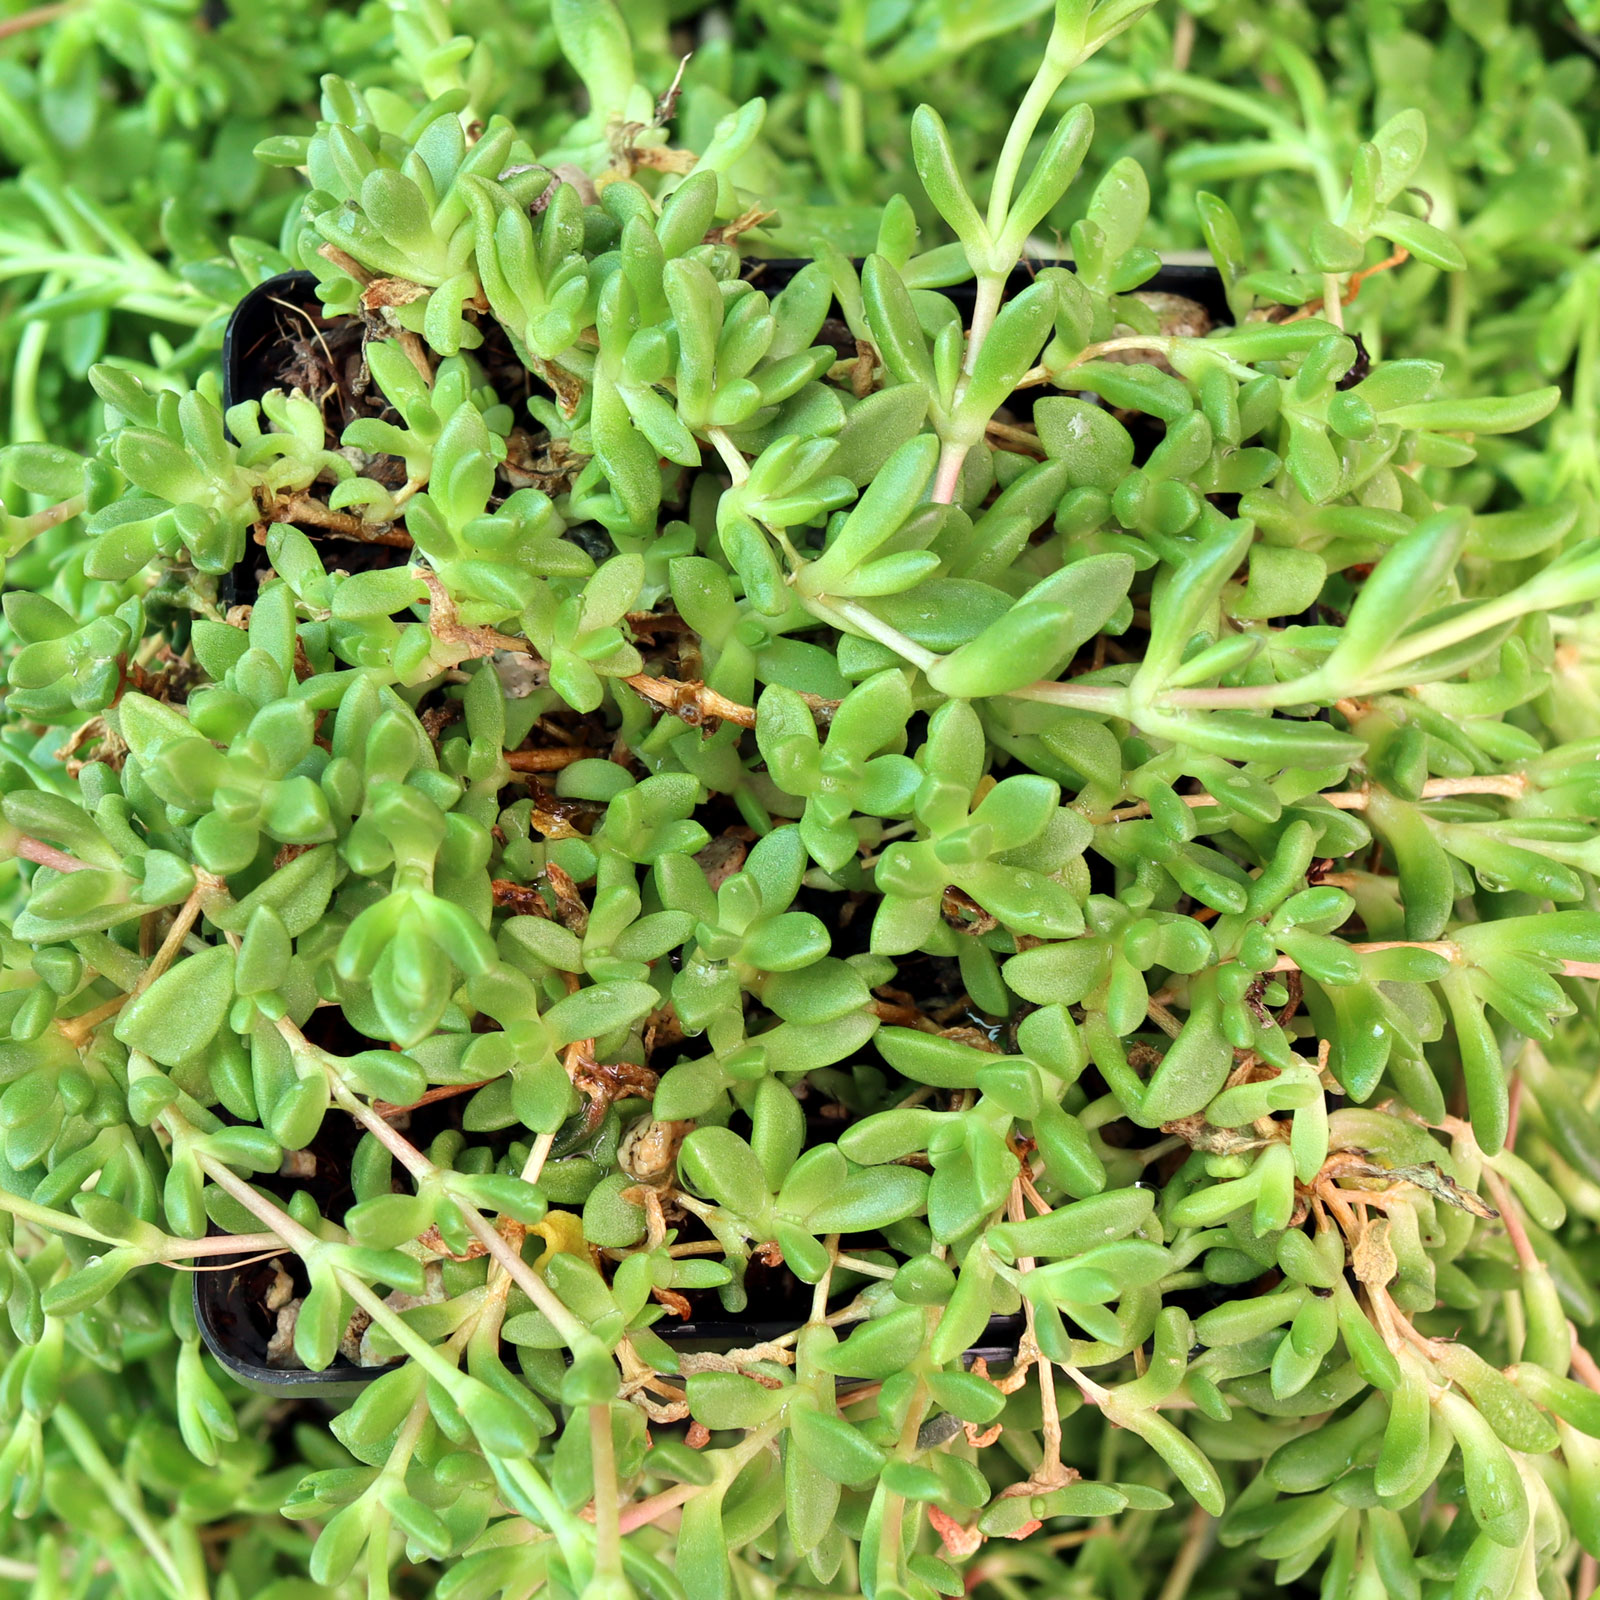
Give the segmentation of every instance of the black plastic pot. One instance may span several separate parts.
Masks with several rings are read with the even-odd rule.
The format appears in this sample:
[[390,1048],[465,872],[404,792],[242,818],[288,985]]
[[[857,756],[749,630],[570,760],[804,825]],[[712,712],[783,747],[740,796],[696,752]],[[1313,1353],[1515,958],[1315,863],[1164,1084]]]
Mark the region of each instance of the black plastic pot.
[[[238,303],[227,325],[222,348],[224,404],[259,398],[278,383],[278,371],[269,354],[271,346],[281,338],[285,324],[301,313],[320,322],[322,310],[314,292],[316,280],[311,272],[296,270],[274,276],[249,291]],[[1215,324],[1232,320],[1220,274],[1214,267],[1187,263],[1166,264],[1140,290],[1184,296],[1203,305]],[[782,289],[807,263],[796,260],[751,260],[745,263],[745,276],[765,290]],[[970,283],[941,290],[962,312],[970,314],[975,297],[975,287]],[[1008,285],[1008,297],[1027,287],[1040,267],[1059,264],[1043,262],[1016,269]]]
[[[213,1355],[242,1384],[259,1392],[339,1400],[350,1398],[388,1367],[360,1367],[341,1356],[321,1373],[270,1365],[267,1348],[278,1319],[266,1309],[266,1295],[280,1262],[295,1280],[294,1294],[304,1294],[307,1284],[297,1259],[288,1253],[264,1261],[242,1256],[235,1267],[223,1256],[195,1276],[194,1307],[199,1329]],[[719,1352],[756,1346],[791,1333],[808,1316],[813,1291],[781,1263],[768,1265],[759,1254],[749,1261],[744,1282],[750,1302],[744,1313],[722,1314],[712,1290],[689,1290],[690,1315],[682,1322],[670,1315],[658,1320],[652,1331],[675,1349]],[[338,1216],[354,1201],[348,1171],[361,1131],[353,1121],[330,1116],[306,1151],[308,1174],[300,1178],[277,1173],[257,1180],[283,1204],[298,1189],[307,1190],[323,1215]],[[1016,1314],[993,1317],[981,1340],[967,1353],[969,1361],[982,1356],[992,1363],[1014,1358],[1025,1320]],[[458,1112],[466,1102],[453,1097],[414,1112],[408,1135],[425,1147],[445,1128],[459,1126]],[[315,1041],[335,1050],[354,1049],[357,1039],[333,1007],[314,1013]],[[808,1117],[808,1145],[833,1140],[843,1126],[834,1119]],[[883,1241],[871,1235],[854,1241],[858,1249],[870,1249]],[[506,1347],[508,1365],[517,1366],[515,1347]],[[487,1137],[510,1141],[507,1133]]]
[[[225,331],[222,353],[224,406],[244,400],[258,400],[268,391],[283,386],[292,341],[323,338],[335,326],[349,327],[346,317],[324,323],[312,273],[293,270],[276,276],[251,289],[236,306]],[[1214,267],[1175,262],[1164,266],[1140,291],[1180,295],[1202,305],[1216,325],[1232,320],[1221,277]],[[252,601],[265,565],[264,552],[251,545],[243,561],[223,580],[221,597],[226,605]],[[405,559],[405,552],[393,546],[371,545],[333,538],[345,569],[387,565]],[[802,260],[747,260],[744,276],[769,292],[783,288],[805,264]],[[971,317],[976,288],[970,283],[942,290],[966,317]],[[1015,270],[1008,285],[1008,297],[1026,289],[1039,267],[1056,264],[1041,262]],[[1024,412],[1031,410],[1032,390],[1021,397]],[[309,527],[305,530],[319,540],[327,537],[322,530]]]
[[[336,1400],[352,1399],[390,1366],[361,1367],[339,1358],[322,1372],[270,1366],[266,1358],[266,1339],[257,1325],[240,1275],[223,1270],[196,1275],[194,1306],[199,1330],[209,1351],[232,1377],[247,1389],[274,1396]],[[729,1317],[676,1322],[666,1317],[651,1330],[676,1349],[709,1352],[745,1349],[792,1334],[797,1320],[771,1321]],[[982,1356],[991,1364],[1015,1358],[1025,1321],[1021,1315],[993,1317],[980,1343],[965,1353],[968,1364]],[[502,1352],[509,1366],[516,1368],[515,1347],[505,1346]]]
[[[269,1314],[265,1312],[263,1290],[274,1269],[264,1262],[228,1270],[223,1259],[216,1270],[195,1275],[194,1307],[201,1335],[220,1364],[242,1385],[264,1393],[341,1400],[353,1397],[387,1368],[358,1366],[340,1358],[321,1373],[268,1365]],[[226,406],[260,397],[283,384],[295,340],[322,339],[339,328],[349,328],[348,318],[324,323],[312,273],[299,271],[279,275],[254,288],[240,301],[228,323],[223,342],[223,393]],[[798,1319],[772,1320],[754,1314],[764,1300],[772,1310],[772,1299],[752,1286],[752,1313],[738,1317],[703,1317],[681,1322],[667,1318],[653,1330],[675,1347],[712,1351],[749,1347],[790,1333]],[[1209,266],[1168,264],[1142,289],[1182,296],[1203,305],[1215,324],[1231,320],[1219,272]],[[981,1356],[991,1363],[1015,1358],[1025,1322],[1020,1314],[992,1318],[981,1341],[966,1353],[969,1362]],[[224,582],[223,600],[229,604],[253,599],[265,557],[254,548]],[[753,260],[746,263],[746,276],[764,289],[781,289],[805,263]],[[337,541],[341,553],[371,565],[406,558],[401,549]],[[974,291],[970,284],[943,290],[966,316],[971,314]],[[1017,270],[1008,288],[1012,294],[1026,288],[1038,265]]]

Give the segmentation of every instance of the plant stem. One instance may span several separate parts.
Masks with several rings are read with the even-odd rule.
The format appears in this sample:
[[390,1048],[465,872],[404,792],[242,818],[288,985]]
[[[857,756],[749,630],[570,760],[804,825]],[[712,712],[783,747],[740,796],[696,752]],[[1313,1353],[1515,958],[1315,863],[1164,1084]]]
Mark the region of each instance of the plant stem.
[[[963,360],[963,375],[970,379],[979,354],[999,311],[1005,287],[1005,275],[981,274],[977,281],[973,316]],[[1007,263],[1007,273],[1012,264]],[[963,445],[962,456],[967,451]],[[957,397],[964,391],[964,384]]]
[[620,1512],[618,1526],[619,1536],[623,1536],[656,1520],[690,1499],[704,1487],[687,1483],[678,1483],[671,1488],[628,1507]]
[[[237,1176],[225,1164],[201,1151],[196,1157],[206,1175],[210,1178],[267,1226],[271,1232],[302,1256],[320,1244],[318,1238],[290,1215]],[[174,1121],[182,1128],[188,1128],[174,1112],[163,1113],[163,1120],[169,1132],[176,1132]]]
[[823,620],[874,639],[924,671],[943,659],[936,653],[918,644],[899,630],[878,618],[866,608],[851,600],[829,596],[806,601],[806,607]]
[[1009,697],[1063,705],[1119,716],[1127,716],[1129,711],[1128,691],[1124,687],[1115,685],[1090,685],[1071,682],[1041,681],[1007,692]]
[[[1506,774],[1489,774],[1460,778],[1436,778],[1425,781],[1419,799],[1426,800],[1472,794],[1488,794],[1521,799],[1533,786],[1525,774],[1518,772]],[[1324,792],[1314,797],[1338,809],[1363,810],[1371,804],[1371,789],[1364,785],[1361,789]],[[1139,802],[1092,819],[1097,822],[1121,822],[1151,815],[1147,802]],[[1223,803],[1209,793],[1178,796],[1190,808],[1205,808]]]
[[0,39],[5,39],[44,25],[65,15],[78,7],[79,0],[56,0],[56,2],[39,6],[31,10],[0,20]]
[[590,1431],[596,1537],[596,1577],[614,1580],[622,1579],[622,1556],[619,1497],[610,1403],[589,1405],[588,1416]]
[[13,526],[20,530],[21,536],[8,541],[10,553],[16,553],[23,545],[34,537],[81,513],[85,509],[86,498],[80,493],[32,514],[18,517],[13,520]]
[[[1442,956],[1458,967],[1466,962],[1465,952],[1452,940],[1424,941],[1389,940],[1388,941],[1354,942],[1347,944],[1346,948],[1358,954],[1372,953],[1395,949],[1422,949]],[[1581,978],[1600,978],[1600,963],[1568,959],[1559,962],[1553,970],[1563,976]],[[1302,970],[1292,958],[1280,955],[1269,971],[1278,972]]]
[[[49,436],[39,408],[38,381],[52,324],[43,318],[29,319],[18,341],[12,367],[11,442],[43,441]],[[50,274],[41,284],[36,298],[49,298],[65,287],[62,274]]]
[[102,870],[73,856],[24,834],[17,840],[14,848],[16,856],[39,865],[47,866],[61,872],[71,873],[89,870]]
[[82,1468],[146,1548],[174,1595],[182,1600],[203,1600],[208,1592],[204,1584],[195,1585],[186,1580],[171,1551],[150,1519],[137,1492],[112,1467],[87,1425],[66,1401],[56,1404],[51,1419]]
[[578,761],[594,756],[596,752],[582,746],[551,746],[535,750],[523,750],[508,752],[505,758],[508,766],[512,771],[533,772],[546,772],[560,770]]
[[1582,1344],[1575,1325],[1569,1321],[1569,1328],[1571,1332],[1573,1349],[1571,1367],[1586,1386],[1595,1391],[1600,1393],[1600,1365]]
[[[449,1196],[468,1226],[493,1258],[551,1322],[570,1347],[586,1332],[582,1323],[486,1218],[475,1208],[453,1195]],[[383,1117],[355,1095],[324,1054],[323,1059],[335,1099],[395,1157],[418,1183],[437,1177],[440,1170]]]
[[987,228],[991,236],[998,236],[1005,226],[1014,188],[1029,144],[1057,89],[1082,58],[1073,59],[1065,64],[1057,64],[1048,50],[1012,120],[994,170],[987,214]]
[[198,1239],[186,1239],[169,1235],[163,1242],[159,1259],[164,1262],[185,1258],[257,1253],[281,1247],[282,1241],[276,1233],[266,1233],[210,1236]]
[[[1450,940],[1428,941],[1393,940],[1349,944],[1347,948],[1357,953],[1373,953],[1393,949],[1423,949],[1442,956],[1454,963],[1462,962],[1463,955],[1459,946]],[[1300,971],[1299,964],[1289,957],[1281,955],[1269,971]]]
[[1539,1266],[1538,1258],[1526,1231],[1519,1205],[1506,1181],[1492,1167],[1483,1168],[1483,1178],[1492,1195],[1520,1266],[1525,1269]]
[[847,1254],[841,1253],[835,1256],[833,1264],[843,1269],[856,1272],[862,1275],[882,1280],[891,1280],[897,1275],[895,1269],[884,1267]]
[[734,487],[738,487],[749,481],[749,465],[742,453],[723,429],[718,427],[711,427],[706,430],[707,437],[713,444],[730,473]]
[[[877,1588],[888,1593],[900,1587],[899,1581],[904,1562],[902,1535],[906,1505],[904,1496],[891,1491],[885,1494],[880,1529],[876,1568]],[[917,1440],[931,1400],[926,1381],[919,1376],[906,1410],[904,1423],[894,1453],[901,1460],[910,1461],[917,1452]]]
[[69,1234],[101,1244],[115,1243],[75,1215],[35,1204],[0,1187],[0,1209],[23,1221],[53,1232]]
[[1160,1592],[1158,1600],[1182,1600],[1187,1594],[1208,1544],[1213,1520],[1203,1507],[1197,1505],[1192,1510],[1187,1524],[1183,1542]]
[[946,440],[941,447],[932,491],[930,497],[932,503],[943,505],[953,504],[960,484],[961,473],[968,450],[966,445]]
[[[452,1379],[459,1383],[469,1381],[362,1280],[344,1269],[335,1269],[340,1288],[377,1323],[402,1351],[419,1363],[430,1376],[448,1390]],[[506,1472],[535,1506],[560,1544],[570,1567],[575,1573],[586,1563],[587,1551],[581,1539],[581,1524],[567,1512],[531,1463],[492,1458],[491,1465]],[[245,1183],[221,1162],[201,1152],[197,1158],[208,1176],[267,1225],[275,1234],[304,1258],[315,1252],[322,1242],[285,1211]],[[169,1111],[162,1115],[169,1132],[188,1128],[177,1113]],[[572,1320],[563,1306],[555,1302],[562,1315]]]
[[[656,1520],[700,1493],[717,1486],[681,1483],[622,1510],[619,1517],[619,1534],[625,1535]],[[719,1459],[718,1482],[726,1485],[774,1439],[782,1424],[774,1419],[750,1433],[737,1445],[715,1453]]]
[[530,1152],[521,1174],[522,1180],[530,1184],[536,1184],[555,1141],[556,1134],[552,1132],[538,1135]]

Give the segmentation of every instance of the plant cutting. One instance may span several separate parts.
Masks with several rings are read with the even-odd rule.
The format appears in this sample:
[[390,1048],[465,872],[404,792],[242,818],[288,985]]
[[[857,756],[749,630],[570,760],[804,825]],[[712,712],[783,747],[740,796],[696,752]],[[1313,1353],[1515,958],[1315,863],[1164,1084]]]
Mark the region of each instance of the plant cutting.
[[[981,190],[933,108],[910,120],[911,159],[949,239],[925,247],[911,203],[889,199],[860,262],[824,236],[784,275],[745,255],[768,197],[752,183],[760,106],[737,106],[695,146],[676,143],[671,81],[645,88],[620,11],[558,2],[551,23],[591,110],[550,139],[475,114],[463,82],[417,99],[331,77],[315,133],[267,139],[262,159],[307,179],[285,258],[315,276],[316,301],[288,299],[259,392],[176,391],[112,365],[90,374],[108,424],[93,452],[13,443],[3,470],[45,504],[7,522],[8,548],[81,527],[72,595],[12,590],[0,839],[17,885],[3,942],[0,1176],[9,1326],[0,1481],[21,1527],[50,1530],[10,1560],[24,1581],[160,1595],[735,1596],[1249,1592],[1306,1578],[1324,1593],[1492,1596],[1580,1588],[1600,1553],[1600,1397],[1592,1243],[1600,1138],[1575,1029],[1592,1026],[1600,966],[1591,653],[1600,550],[1584,499],[1514,498],[1473,477],[1480,442],[1538,427],[1558,393],[1475,394],[1433,360],[1386,358],[1351,335],[1346,306],[1370,278],[1466,266],[1418,189],[1426,127],[1403,109],[1357,146],[1293,272],[1258,268],[1223,197],[1197,201],[1231,322],[1155,297],[1143,169],[1120,158],[1088,185],[1063,266],[1035,238],[1071,191],[1094,131],[1070,77],[1149,9],[1143,0],[1062,0]],[[192,1288],[213,1337],[245,1340],[262,1370],[332,1375],[354,1400],[330,1425],[276,1418],[203,1354]],[[753,1343],[671,1336],[721,1316],[761,1327]],[[220,1553],[236,1503],[263,1522]]]

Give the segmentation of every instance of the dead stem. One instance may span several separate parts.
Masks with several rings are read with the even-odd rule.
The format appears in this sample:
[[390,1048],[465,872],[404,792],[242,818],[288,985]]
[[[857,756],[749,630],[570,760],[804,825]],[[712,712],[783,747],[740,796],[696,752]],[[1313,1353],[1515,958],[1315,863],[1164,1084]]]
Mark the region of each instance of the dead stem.
[[[1371,266],[1351,273],[1341,299],[1334,301],[1334,307],[1329,307],[1331,316],[1335,307],[1347,306],[1355,300],[1363,283],[1369,278],[1404,264],[1409,258],[1409,251],[1404,247],[1397,247],[1390,256]],[[1326,295],[1312,300],[1283,320],[1289,322],[1305,319],[1315,315],[1324,308],[1331,296]]]
[[460,623],[457,606],[432,568],[424,565],[411,568],[428,589],[430,600],[429,627],[434,637],[474,658],[490,656],[502,650],[520,654],[530,653],[528,641],[501,633],[491,627],[473,627]]
[[1033,429],[991,420],[986,426],[986,432],[990,440],[1013,451],[1029,454],[1041,459],[1045,456],[1044,446]]
[[749,730],[757,726],[755,709],[740,704],[707,687],[701,680],[683,682],[670,678],[638,673],[622,680],[639,695],[673,714],[692,727],[710,720],[729,721]]
[[367,524],[357,517],[331,509],[310,495],[293,494],[276,499],[263,508],[264,514],[276,522],[305,523],[362,543],[377,544],[409,549],[414,545],[410,535],[403,530]]
[[373,276],[352,257],[331,243],[323,243],[318,250],[318,254],[323,258],[353,278],[364,287],[373,281]]
[[514,771],[531,772],[546,772],[560,770],[578,761],[595,757],[601,753],[579,746],[567,747],[546,747],[538,749],[513,751],[506,754],[507,765]]

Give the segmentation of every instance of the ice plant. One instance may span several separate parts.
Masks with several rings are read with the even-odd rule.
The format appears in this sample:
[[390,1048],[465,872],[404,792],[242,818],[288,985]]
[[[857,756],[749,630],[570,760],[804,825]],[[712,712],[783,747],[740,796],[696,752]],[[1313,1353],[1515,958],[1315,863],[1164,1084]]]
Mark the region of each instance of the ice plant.
[[[1443,362],[1367,348],[1348,309],[1364,282],[1467,264],[1426,194],[1424,119],[1400,109],[1333,171],[1321,135],[1304,143],[1325,206],[1295,270],[1259,270],[1223,197],[1195,199],[1233,320],[1220,328],[1149,294],[1148,180],[1132,158],[1100,170],[1071,229],[1072,265],[1041,264],[1037,235],[1078,178],[1095,125],[1070,76],[1143,16],[1147,0],[1063,0],[980,185],[931,107],[908,130],[934,243],[903,196],[882,203],[861,262],[824,236],[783,273],[742,253],[774,210],[754,99],[680,144],[671,81],[645,86],[620,11],[557,0],[551,25],[589,100],[559,131],[476,114],[484,56],[404,25],[396,36],[428,98],[329,77],[315,134],[268,138],[262,157],[307,175],[284,257],[315,274],[323,318],[287,302],[277,389],[224,407],[213,376],[182,393],[113,365],[90,373],[108,428],[92,451],[17,441],[0,471],[45,504],[4,524],[9,553],[78,528],[79,550],[51,592],[9,591],[0,853],[18,865],[0,957],[0,1274],[8,1309],[0,1488],[16,1515],[0,1578],[152,1596],[656,1596],[1181,1593],[1191,1584],[1475,1599],[1567,1590],[1600,1560],[1600,1371],[1593,1356],[1600,1138],[1585,1051],[1600,973],[1594,641],[1600,546],[1581,470],[1542,476],[1495,451],[1551,414],[1555,388],[1487,396]],[[202,1354],[188,1271],[222,1267],[277,1370],[371,1378],[333,1423],[283,1421]],[[670,1337],[722,1315],[765,1327],[746,1347]]]

